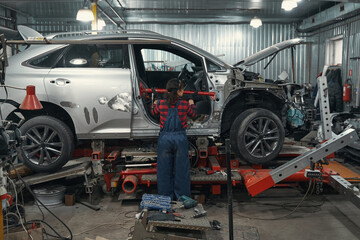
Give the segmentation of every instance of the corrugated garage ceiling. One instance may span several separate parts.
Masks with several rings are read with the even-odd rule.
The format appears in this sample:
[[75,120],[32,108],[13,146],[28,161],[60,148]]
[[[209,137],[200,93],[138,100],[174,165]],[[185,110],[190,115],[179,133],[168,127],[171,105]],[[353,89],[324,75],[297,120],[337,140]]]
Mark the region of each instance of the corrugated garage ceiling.
[[[294,11],[288,12],[281,9],[281,4],[282,0],[221,0],[149,0],[99,0],[98,4],[109,16],[119,23],[121,23],[120,18],[116,15],[118,14],[128,23],[190,23],[194,22],[199,23],[207,23],[211,22],[226,23],[234,23],[249,22],[252,17],[257,16],[262,18],[264,22],[271,23],[282,23],[297,22],[316,13],[333,6],[339,2],[333,1],[326,1],[302,0]],[[28,17],[32,18],[36,21],[43,21],[45,20],[75,22],[77,10],[84,6],[84,0],[35,0],[31,1],[23,0],[1,0],[0,6],[10,8],[19,12]],[[90,1],[86,1],[85,6],[90,6]],[[117,12],[115,13],[111,8],[111,7]]]

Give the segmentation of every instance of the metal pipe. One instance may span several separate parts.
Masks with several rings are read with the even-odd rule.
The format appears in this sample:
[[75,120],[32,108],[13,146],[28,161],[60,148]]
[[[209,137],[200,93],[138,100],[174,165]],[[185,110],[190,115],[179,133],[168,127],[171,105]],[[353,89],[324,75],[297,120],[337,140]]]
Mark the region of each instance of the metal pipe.
[[138,181],[138,178],[134,175],[128,175],[124,180],[122,186],[122,188],[125,193],[133,193],[136,189]]
[[129,169],[120,172],[121,175],[132,175],[137,174],[135,175],[151,174],[155,174],[157,173],[157,169],[155,168],[151,168],[147,169],[141,169],[127,170]]
[[294,47],[291,47],[291,51],[292,61],[292,65],[293,79],[293,83],[297,82],[296,81],[295,76],[295,69],[294,54]]
[[0,7],[2,7],[16,12],[21,14],[22,15],[23,15],[27,17],[32,17],[30,14],[23,12],[8,6],[4,4],[1,4],[0,2]]
[[233,198],[232,194],[232,190],[231,171],[231,162],[230,160],[231,156],[231,152],[230,139],[226,139],[225,142],[226,152],[226,156],[227,176],[227,185],[228,203],[228,207],[229,227],[229,240],[233,240],[234,239],[233,230],[233,217],[232,198]]
[[0,19],[2,19],[6,21],[12,21],[10,22],[14,21],[14,19],[9,17],[4,16],[0,16]]
[[345,79],[343,79],[343,82],[345,82],[348,77],[348,73],[349,59],[349,47],[350,43],[351,27],[351,23],[348,23],[348,27],[347,40],[347,45],[346,56],[345,75]]
[[126,22],[125,21],[117,12],[111,5],[108,1],[109,0],[105,0],[105,1],[109,6],[110,8],[121,21],[126,25]]
[[[205,12],[212,11],[235,11],[240,12],[238,11],[247,12],[257,12],[261,9],[257,9],[239,8],[207,8],[209,9],[201,8],[181,8],[183,9],[177,8],[124,8],[124,11],[174,11],[179,12],[198,11],[207,11]],[[104,0],[106,1],[108,0]]]
[[32,44],[36,45],[51,44],[72,44],[76,45],[93,44],[107,44],[111,45],[115,44],[169,44],[172,42],[168,40],[153,40],[149,41],[145,40],[86,40],[82,41],[76,40],[48,40],[44,39],[44,41],[38,40],[25,41],[23,40],[7,40],[6,42],[7,46],[9,44]]
[[117,0],[118,3],[121,8],[124,8],[121,3],[120,0]]
[[140,167],[146,167],[157,166],[157,163],[146,163],[142,164],[129,164],[123,165],[127,168]]
[[103,15],[109,19],[113,24],[121,28],[122,29],[123,29],[119,23],[118,23],[111,17],[98,5],[97,8],[101,11]]

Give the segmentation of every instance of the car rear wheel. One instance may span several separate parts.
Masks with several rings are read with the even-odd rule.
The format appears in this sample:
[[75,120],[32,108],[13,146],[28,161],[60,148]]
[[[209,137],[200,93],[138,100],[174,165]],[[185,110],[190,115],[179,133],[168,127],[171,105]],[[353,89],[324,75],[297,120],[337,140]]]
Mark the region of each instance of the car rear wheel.
[[29,120],[22,125],[20,129],[25,139],[20,148],[21,150],[19,156],[25,165],[35,172],[52,172],[56,171],[66,164],[72,155],[73,149],[74,151],[73,134],[67,125],[58,119],[48,116],[38,116]]
[[281,150],[284,140],[284,129],[281,121],[277,115],[266,109],[257,108],[247,110],[239,115],[232,124],[230,136],[232,148],[242,159],[254,164],[261,164],[266,163],[276,158]]

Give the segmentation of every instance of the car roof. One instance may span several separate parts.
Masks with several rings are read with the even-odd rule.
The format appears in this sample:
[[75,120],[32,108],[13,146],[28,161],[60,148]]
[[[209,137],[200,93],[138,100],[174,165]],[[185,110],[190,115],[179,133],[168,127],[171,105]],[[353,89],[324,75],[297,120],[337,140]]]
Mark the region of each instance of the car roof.
[[[167,40],[186,48],[199,54],[207,58],[215,63],[220,65],[226,68],[232,67],[217,57],[204,50],[184,41],[174,38],[163,35],[152,31],[144,30],[131,29],[129,30],[116,30],[96,31],[88,30],[77,32],[69,32],[53,33],[44,37],[48,40],[86,40],[91,40],[102,39],[102,40],[119,38],[120,39],[130,39],[163,40]],[[27,27],[23,27],[22,31],[33,32],[37,32]],[[37,45],[32,45],[29,49],[44,49]],[[49,47],[45,49],[47,49],[51,48],[52,49],[57,47]],[[28,40],[24,38],[25,42]],[[58,44],[55,45],[59,46]]]

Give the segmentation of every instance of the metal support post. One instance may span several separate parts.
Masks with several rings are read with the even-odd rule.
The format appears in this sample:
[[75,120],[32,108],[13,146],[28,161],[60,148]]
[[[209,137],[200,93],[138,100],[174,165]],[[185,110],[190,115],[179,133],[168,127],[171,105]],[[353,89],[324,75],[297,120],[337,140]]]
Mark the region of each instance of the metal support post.
[[328,68],[329,67],[325,65],[324,67],[322,76],[317,79],[318,91],[317,98],[316,96],[315,104],[319,101],[320,114],[321,118],[321,130],[322,132],[320,136],[318,136],[319,140],[319,142],[330,139],[332,136],[331,124],[330,115],[330,110],[329,101],[328,90],[327,79],[325,75]]
[[231,171],[231,162],[230,160],[231,156],[231,152],[230,139],[226,139],[225,142],[226,152],[226,156],[227,176],[227,182],[228,202],[228,206],[229,226],[229,240],[233,240],[234,239],[233,232],[233,217],[232,200],[233,196],[232,195],[232,190]]

